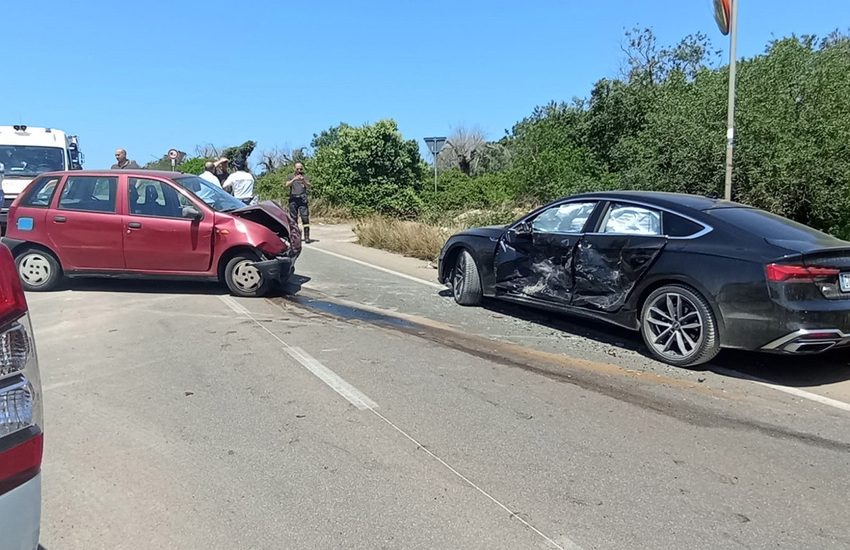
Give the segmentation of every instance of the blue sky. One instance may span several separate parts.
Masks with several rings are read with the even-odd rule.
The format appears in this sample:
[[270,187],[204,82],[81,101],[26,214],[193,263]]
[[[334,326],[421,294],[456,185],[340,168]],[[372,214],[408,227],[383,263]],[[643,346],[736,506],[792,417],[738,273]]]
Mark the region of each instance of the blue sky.
[[[621,45],[626,28],[652,26],[662,45],[671,44],[690,33],[704,31],[726,55],[728,40],[716,30],[710,0],[631,0],[450,1],[416,2],[405,0],[304,2],[189,0],[130,2],[31,0],[3,3],[5,78],[0,93],[0,123],[55,127],[79,135],[88,169],[110,165],[115,147],[125,147],[140,164],[158,157],[172,147],[193,153],[197,144],[232,145],[253,138],[260,149],[307,146],[314,133],[343,121],[355,125],[394,117],[407,138],[449,134],[458,125],[478,126],[493,140],[541,103],[586,96],[596,79],[617,75],[622,63]],[[850,26],[850,1],[818,0],[802,3],[785,0],[740,0],[740,57],[761,53],[769,40],[793,34],[820,34]]]

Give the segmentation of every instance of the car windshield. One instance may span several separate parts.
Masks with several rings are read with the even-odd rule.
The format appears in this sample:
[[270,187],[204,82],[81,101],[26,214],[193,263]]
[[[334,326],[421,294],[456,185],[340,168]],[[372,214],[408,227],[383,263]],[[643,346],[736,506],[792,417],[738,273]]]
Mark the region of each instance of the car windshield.
[[220,187],[211,183],[204,179],[197,176],[186,176],[173,179],[176,183],[194,194],[210,207],[219,212],[229,212],[245,206],[243,202],[237,199],[225,191]]
[[45,172],[60,171],[65,169],[64,153],[62,148],[56,147],[24,146],[0,145],[0,162],[3,166],[6,177],[32,177]]

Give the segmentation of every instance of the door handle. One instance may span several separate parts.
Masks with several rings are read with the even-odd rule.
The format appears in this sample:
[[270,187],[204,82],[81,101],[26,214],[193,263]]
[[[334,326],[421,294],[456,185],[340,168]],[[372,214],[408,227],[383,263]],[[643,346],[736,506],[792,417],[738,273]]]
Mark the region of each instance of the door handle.
[[133,229],[138,229],[142,228],[142,224],[138,222],[129,222],[128,224],[128,228]]
[[53,218],[55,223],[65,223],[66,221],[66,217],[62,216],[56,216]]

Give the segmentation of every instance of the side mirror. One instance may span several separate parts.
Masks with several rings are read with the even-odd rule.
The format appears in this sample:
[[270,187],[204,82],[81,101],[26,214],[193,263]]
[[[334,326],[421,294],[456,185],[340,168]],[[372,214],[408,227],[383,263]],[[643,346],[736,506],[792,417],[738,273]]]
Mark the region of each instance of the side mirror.
[[200,220],[203,216],[202,212],[195,206],[189,205],[182,208],[182,217],[195,220]]
[[533,231],[532,223],[528,221],[524,221],[516,225],[512,230],[513,233],[518,236],[530,236]]

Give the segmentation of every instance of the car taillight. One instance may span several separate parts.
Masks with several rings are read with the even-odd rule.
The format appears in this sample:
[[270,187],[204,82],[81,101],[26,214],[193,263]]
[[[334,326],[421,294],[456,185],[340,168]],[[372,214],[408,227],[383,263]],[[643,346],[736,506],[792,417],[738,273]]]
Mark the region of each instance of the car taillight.
[[40,471],[43,445],[41,387],[37,359],[26,300],[11,254],[5,246],[0,246],[0,495],[31,479]]
[[773,264],[766,265],[766,273],[768,281],[775,282],[813,282],[818,279],[833,278],[838,277],[840,270],[832,268],[808,267],[797,265]]

